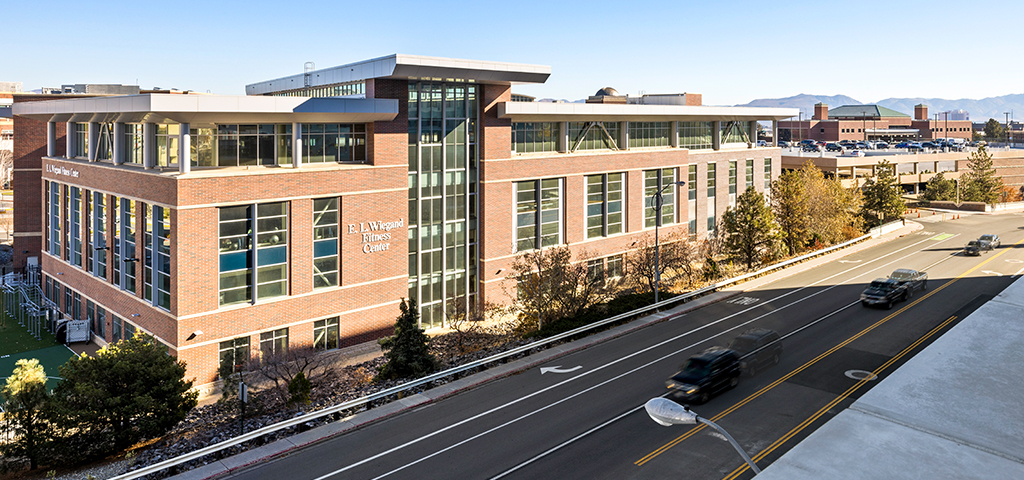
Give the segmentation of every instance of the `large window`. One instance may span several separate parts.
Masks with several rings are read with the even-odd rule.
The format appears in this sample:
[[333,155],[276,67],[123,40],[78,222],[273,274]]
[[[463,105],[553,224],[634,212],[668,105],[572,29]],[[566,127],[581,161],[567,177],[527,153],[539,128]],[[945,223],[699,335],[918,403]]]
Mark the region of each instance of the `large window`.
[[[191,165],[201,167],[223,166],[292,165],[292,124],[226,124],[213,127],[195,127],[190,129]],[[304,126],[305,129],[316,125]]]
[[99,123],[99,130],[98,143],[96,147],[96,159],[102,161],[106,161],[111,159],[113,154],[113,143],[115,140],[113,134],[113,123]]
[[517,208],[517,251],[523,251],[561,244],[561,179],[546,179],[520,182],[516,182]]
[[144,127],[142,124],[124,124],[124,162],[132,164],[142,165],[144,161],[143,147]]
[[121,286],[121,273],[123,269],[121,265],[122,253],[122,248],[121,241],[122,235],[121,226],[122,222],[121,211],[122,211],[119,197],[113,196],[111,204],[112,211],[110,213],[113,218],[112,232],[113,238],[111,243],[112,259],[111,263],[113,270],[112,283]]
[[178,153],[180,133],[180,124],[161,124],[156,126],[156,165],[163,167],[177,165],[178,161]]
[[315,350],[327,350],[339,348],[339,317],[334,317],[326,319],[315,321],[313,333],[314,335],[313,346]]
[[650,147],[664,147],[670,145],[670,138],[671,122],[628,122],[629,148]]
[[250,342],[249,337],[239,337],[228,341],[220,342],[219,355],[221,372],[226,370],[235,373],[243,370],[250,358]]
[[359,162],[366,160],[365,148],[366,136],[365,124],[305,124],[302,131],[304,161],[308,163]]
[[734,121],[730,121],[728,122],[721,122],[721,140],[722,144],[739,143],[746,143],[751,142],[750,138],[749,126],[746,122]]
[[581,150],[596,150],[617,149],[620,136],[620,127],[618,122],[571,122],[568,124],[569,132],[569,148],[574,151]]
[[73,154],[68,156],[77,157],[88,157],[88,123],[75,123],[74,136],[74,150]]
[[735,205],[735,198],[737,187],[737,161],[733,160],[730,160],[728,166],[729,164],[729,172],[728,189],[730,205]]
[[220,263],[219,297],[221,305],[226,305],[254,301],[258,299],[285,295],[287,291],[287,222],[287,202],[225,207],[220,208],[219,237]]
[[716,203],[715,199],[716,191],[716,164],[712,163],[708,163],[707,180],[707,227],[708,235],[713,235],[714,233],[716,222]]
[[679,122],[678,126],[679,138],[679,147],[693,150],[713,148],[712,131],[712,122]]
[[143,214],[144,229],[143,230],[143,256],[142,260],[143,272],[143,298],[148,301],[153,302],[153,297],[154,247],[153,243],[154,235],[154,209],[152,205],[147,203],[141,203]]
[[587,181],[587,238],[603,237],[623,232],[623,173],[613,173],[611,174],[591,175],[586,177]]
[[337,286],[339,282],[339,250],[338,246],[339,230],[338,198],[313,200],[313,284],[314,288]]
[[122,252],[122,272],[123,280],[121,284],[121,288],[130,292],[136,292],[136,269],[138,260],[136,250],[136,216],[135,214],[136,202],[130,199],[120,198],[121,206],[121,219],[122,241],[124,246]]
[[68,188],[69,192],[70,202],[68,206],[68,245],[70,249],[68,257],[68,261],[73,265],[80,267],[82,266],[82,244],[81,237],[82,227],[81,223],[82,217],[82,203],[81,190],[77,187],[72,186]]
[[770,191],[772,178],[772,158],[768,157],[769,158],[764,158],[764,189],[766,194]]
[[513,123],[513,148],[516,153],[553,152],[558,151],[559,123],[555,122],[530,122],[526,123]]
[[745,163],[745,173],[746,179],[745,188],[749,188],[753,186],[754,182],[754,159],[747,159]]
[[61,211],[60,205],[61,196],[60,192],[61,188],[60,184],[56,182],[48,182],[50,187],[49,204],[49,223],[50,229],[49,242],[49,253],[59,258],[61,255]]
[[166,310],[170,310],[170,236],[171,232],[170,209],[162,206],[154,206],[154,213],[155,261],[156,298],[154,304]]
[[697,221],[696,209],[697,205],[696,199],[697,197],[697,165],[688,165],[688,179],[687,183],[688,195],[688,223],[689,233],[691,237],[696,235]]
[[[645,222],[645,227],[649,228],[658,225],[675,224],[675,205],[676,191],[675,184],[675,169],[670,168],[656,170],[644,171]],[[660,221],[658,217],[658,213],[656,196],[660,191],[662,199]]]
[[260,333],[260,354],[264,358],[275,355],[282,355],[287,352],[288,346],[288,328],[284,328],[268,332]]

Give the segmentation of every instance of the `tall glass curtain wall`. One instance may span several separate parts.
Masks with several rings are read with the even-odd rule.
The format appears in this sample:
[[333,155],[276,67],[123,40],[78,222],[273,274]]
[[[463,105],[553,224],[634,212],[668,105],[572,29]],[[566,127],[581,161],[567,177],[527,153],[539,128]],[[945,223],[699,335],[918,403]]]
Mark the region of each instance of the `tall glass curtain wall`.
[[409,295],[419,303],[421,326],[428,327],[443,325],[446,304],[449,308],[459,301],[466,310],[475,304],[477,279],[476,270],[477,166],[476,143],[478,86],[471,84],[449,84],[421,82],[408,84],[409,176]]

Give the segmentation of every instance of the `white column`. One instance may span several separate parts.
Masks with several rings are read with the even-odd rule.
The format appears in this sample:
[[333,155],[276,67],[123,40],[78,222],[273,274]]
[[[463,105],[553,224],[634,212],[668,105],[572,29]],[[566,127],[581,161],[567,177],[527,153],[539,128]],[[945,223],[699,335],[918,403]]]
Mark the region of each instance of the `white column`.
[[758,122],[756,121],[751,121],[748,123],[749,133],[749,140],[752,147],[756,147],[758,140],[758,136],[757,132]]
[[679,142],[678,127],[679,121],[671,121],[670,124],[670,146],[675,147],[679,147]]
[[190,123],[179,123],[179,129],[180,135],[178,144],[179,152],[178,150],[179,173],[182,174],[186,174],[190,172],[191,164],[191,158]]
[[559,122],[558,151],[562,153],[568,153],[570,148],[573,147],[569,143],[569,131],[568,122]]
[[295,121],[292,125],[293,168],[300,168],[302,163],[302,124]]
[[629,140],[629,136],[628,129],[629,121],[625,121],[620,123],[620,132],[619,139],[617,139],[618,146],[620,150],[628,150]]
[[73,158],[78,154],[75,150],[75,129],[76,123],[72,122],[66,122],[66,158]]
[[87,144],[88,150],[87,157],[89,161],[93,162],[97,160],[97,156],[99,139],[99,122],[88,122],[88,131],[87,136],[88,140]]
[[772,136],[774,145],[772,145],[777,147],[779,145],[778,130],[778,120],[773,120],[772,123]]
[[115,122],[113,128],[113,165],[120,165],[124,163],[125,156],[124,145],[124,140],[125,124],[122,122]]
[[52,157],[56,155],[56,123],[50,120],[47,124],[47,156]]
[[155,167],[156,159],[156,140],[156,124],[150,123],[145,123],[143,126],[143,160],[145,169],[151,169]]
[[713,121],[712,124],[712,148],[717,151],[721,149],[721,121]]

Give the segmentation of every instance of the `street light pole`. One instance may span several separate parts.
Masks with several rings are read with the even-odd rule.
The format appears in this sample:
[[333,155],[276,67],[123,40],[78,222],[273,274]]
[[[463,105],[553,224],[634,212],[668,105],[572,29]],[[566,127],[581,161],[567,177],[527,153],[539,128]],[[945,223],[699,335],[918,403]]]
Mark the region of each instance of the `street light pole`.
[[713,422],[699,416],[688,408],[663,397],[659,397],[649,400],[644,406],[646,411],[653,420],[663,426],[696,424],[700,423],[715,429],[725,437],[741,456],[756,475],[762,472],[749,456],[728,432]]
[[684,181],[678,181],[665,186],[659,189],[655,195],[655,208],[656,212],[655,231],[655,280],[654,303],[659,303],[660,281],[660,256],[659,231],[659,227],[662,221],[662,217],[661,212],[663,204],[663,191],[668,188],[676,186],[683,186],[687,183]]

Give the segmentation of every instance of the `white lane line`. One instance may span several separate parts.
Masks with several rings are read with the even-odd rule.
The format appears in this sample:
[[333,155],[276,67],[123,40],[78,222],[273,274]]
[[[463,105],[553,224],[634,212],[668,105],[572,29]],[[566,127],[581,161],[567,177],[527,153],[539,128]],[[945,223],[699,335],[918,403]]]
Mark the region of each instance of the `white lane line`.
[[[754,306],[700,326],[678,335],[647,347],[580,374],[505,403],[379,453],[319,477],[313,480],[323,480],[426,440],[442,433],[504,409],[551,390],[580,379],[638,355],[660,347],[760,307]],[[850,279],[812,294],[715,335],[711,336],[631,370],[546,406],[453,445],[382,475],[386,476],[473,440],[483,435],[533,415],[589,391],[683,352],[700,344],[820,294],[893,263],[910,257],[919,252],[914,252],[889,263],[881,265],[874,269],[860,274]],[[927,239],[878,257],[821,280],[795,290],[780,295],[765,303],[770,303],[836,277],[865,266],[905,250],[933,240]]]

